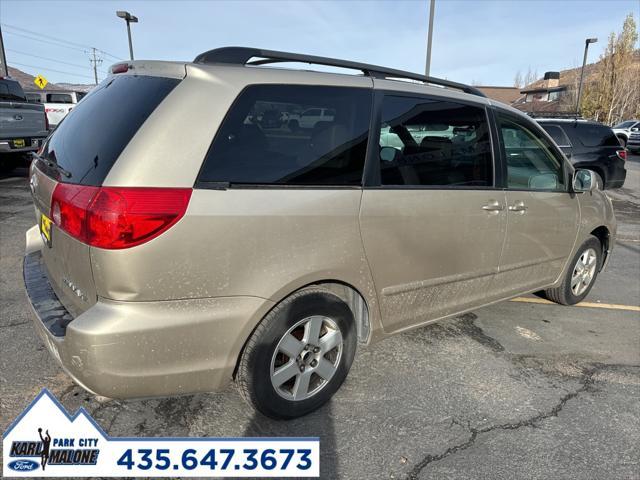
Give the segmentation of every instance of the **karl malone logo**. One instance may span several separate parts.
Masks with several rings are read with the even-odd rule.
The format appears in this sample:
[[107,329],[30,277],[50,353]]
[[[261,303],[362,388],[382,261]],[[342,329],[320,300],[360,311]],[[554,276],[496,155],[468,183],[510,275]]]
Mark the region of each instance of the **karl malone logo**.
[[4,477],[8,473],[6,469],[16,472],[28,473],[41,469],[41,474],[48,474],[51,468],[56,472],[79,466],[97,464],[100,451],[99,446],[106,441],[104,433],[82,407],[72,418],[52,395],[45,389],[38,396],[16,420],[3,435],[3,454],[5,466]]
[[[98,442],[98,438],[52,438],[48,429],[43,433],[42,428],[38,428],[39,441],[30,441],[19,440],[11,442],[10,457],[40,457],[40,466],[44,472],[47,465],[96,465],[99,453],[99,448],[82,448],[95,446]],[[37,468],[33,461],[17,460],[8,465],[13,470],[33,470]],[[54,448],[51,448],[52,443]]]

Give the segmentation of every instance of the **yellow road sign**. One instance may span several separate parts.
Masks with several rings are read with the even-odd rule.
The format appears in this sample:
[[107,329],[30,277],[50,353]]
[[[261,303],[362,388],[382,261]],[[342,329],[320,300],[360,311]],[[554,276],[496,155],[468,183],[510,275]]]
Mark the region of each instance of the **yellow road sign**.
[[44,89],[48,83],[47,79],[41,75],[40,74],[34,79],[34,82],[40,89]]

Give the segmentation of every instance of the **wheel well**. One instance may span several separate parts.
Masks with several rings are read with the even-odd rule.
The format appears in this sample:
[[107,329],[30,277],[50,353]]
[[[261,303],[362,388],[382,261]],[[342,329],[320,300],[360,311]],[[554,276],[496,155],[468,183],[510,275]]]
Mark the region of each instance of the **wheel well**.
[[592,231],[590,235],[594,235],[600,242],[602,246],[603,259],[602,266],[606,264],[607,259],[610,252],[610,233],[606,226],[600,226]]
[[[334,280],[325,280],[312,283],[304,286],[290,293],[278,301],[276,305],[278,304],[293,294],[312,287],[321,287],[330,291],[342,299],[349,307],[353,314],[356,327],[358,342],[365,343],[368,341],[371,329],[370,319],[368,306],[364,298],[357,289],[346,283]],[[236,364],[233,374],[233,378],[236,378],[237,369],[241,358],[245,349],[246,343],[254,332],[260,322],[258,323],[245,340],[236,360]]]
[[605,174],[603,169],[599,167],[587,167],[590,169],[595,172],[599,175],[603,182],[603,189],[606,182]]

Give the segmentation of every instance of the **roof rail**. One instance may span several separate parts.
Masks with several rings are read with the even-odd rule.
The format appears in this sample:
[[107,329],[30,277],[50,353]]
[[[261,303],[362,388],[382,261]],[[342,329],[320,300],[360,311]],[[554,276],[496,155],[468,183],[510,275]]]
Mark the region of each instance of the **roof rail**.
[[585,120],[580,114],[573,112],[557,112],[551,111],[547,112],[543,111],[533,111],[529,112],[524,112],[528,115],[533,118],[549,118],[566,119]]
[[[357,62],[317,56],[244,47],[224,47],[211,50],[200,54],[194,59],[194,63],[209,64],[260,65],[283,62],[295,62],[331,66],[362,71],[365,75],[377,78],[392,78],[409,79],[431,84],[460,90],[469,94],[486,97],[479,89],[463,84],[410,72]],[[250,61],[253,57],[260,60]]]

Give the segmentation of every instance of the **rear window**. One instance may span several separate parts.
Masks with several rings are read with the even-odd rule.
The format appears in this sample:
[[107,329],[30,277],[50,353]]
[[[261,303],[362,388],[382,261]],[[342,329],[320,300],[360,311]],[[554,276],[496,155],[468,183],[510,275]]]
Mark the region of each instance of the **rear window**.
[[181,80],[159,77],[124,75],[108,79],[93,90],[61,122],[44,146],[43,157],[56,163],[71,175],[67,177],[59,176],[60,181],[71,183],[100,186],[120,154],[147,118]]
[[620,145],[618,140],[611,128],[604,125],[589,123],[575,123],[573,127],[574,134],[583,146],[588,147],[611,146],[618,146]]
[[45,100],[49,103],[73,103],[72,95],[68,94],[47,94],[47,100]]
[[0,100],[9,101],[27,101],[23,90],[19,83],[16,81],[5,79],[0,79]]
[[245,89],[236,100],[215,137],[200,174],[199,181],[207,183],[344,186],[361,184],[368,134],[372,90],[360,88],[283,85],[255,85]]

